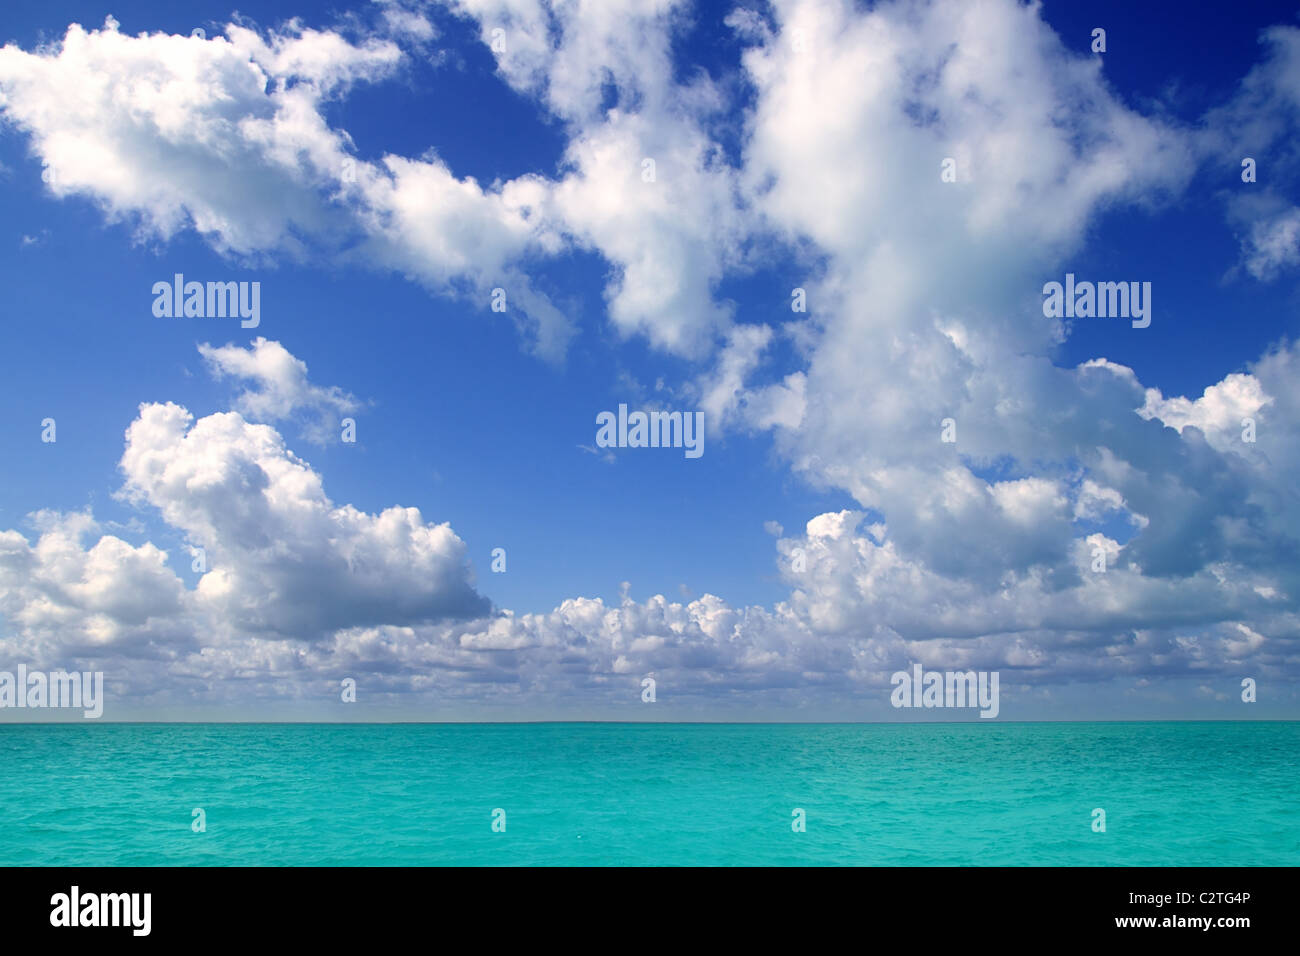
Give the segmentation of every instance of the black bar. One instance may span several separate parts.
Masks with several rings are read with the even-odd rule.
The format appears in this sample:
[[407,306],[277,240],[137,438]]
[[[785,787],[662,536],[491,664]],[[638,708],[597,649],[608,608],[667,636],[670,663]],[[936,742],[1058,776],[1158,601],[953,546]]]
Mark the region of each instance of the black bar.
[[[687,922],[757,941],[788,935],[809,939],[833,931],[864,941],[889,939],[899,932],[926,948],[927,938],[943,951],[953,944],[998,948],[1001,942],[1128,938],[1142,945],[1204,943],[1220,947],[1278,937],[1294,927],[1294,870],[1278,868],[986,868],[580,869],[452,868],[57,868],[0,870],[0,919],[7,941],[33,937],[52,943],[104,941],[220,944],[226,942],[340,945],[437,930],[428,940],[501,943],[503,934],[537,942],[582,936],[595,943],[673,945]],[[53,926],[59,893],[70,898],[74,885],[87,919],[86,896],[102,894],[149,894],[148,935],[143,935],[143,895],[136,911],[117,898],[120,926]],[[1154,920],[1150,925],[1117,925],[1125,919]],[[1210,919],[1209,929],[1185,921]],[[1248,925],[1221,925],[1243,918]]]

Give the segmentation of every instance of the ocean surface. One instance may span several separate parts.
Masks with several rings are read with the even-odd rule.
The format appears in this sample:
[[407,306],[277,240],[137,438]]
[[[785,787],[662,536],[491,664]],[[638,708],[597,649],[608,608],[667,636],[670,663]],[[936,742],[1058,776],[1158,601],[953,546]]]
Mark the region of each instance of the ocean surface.
[[[0,725],[0,865],[1294,865],[1300,862],[1300,722],[1004,723],[982,722],[951,724],[389,724],[385,725],[161,724]],[[1104,809],[1106,832],[1093,832],[1094,808]],[[194,809],[204,810],[207,832],[193,832]],[[806,832],[793,831],[794,809],[804,810]],[[493,831],[495,810],[504,811],[504,832]]]

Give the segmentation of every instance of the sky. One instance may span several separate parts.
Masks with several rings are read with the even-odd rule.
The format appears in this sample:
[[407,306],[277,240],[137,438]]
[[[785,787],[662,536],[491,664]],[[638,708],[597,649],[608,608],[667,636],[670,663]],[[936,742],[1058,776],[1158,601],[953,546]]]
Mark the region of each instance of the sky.
[[[1016,2],[378,0],[350,3],[8,3],[0,17],[0,449],[0,667],[104,672],[107,720],[978,720],[975,711],[894,709],[890,675],[909,668],[1000,673],[1002,720],[1300,718],[1300,349],[1300,18],[1294,5],[1245,1],[1192,12],[1171,4]],[[703,450],[602,446],[597,417],[620,408],[700,416]],[[1044,287],[1067,278],[1146,290],[1147,318],[1049,315]],[[256,282],[256,317],[159,314],[155,284]],[[0,709],[0,720],[64,719],[63,712]]]

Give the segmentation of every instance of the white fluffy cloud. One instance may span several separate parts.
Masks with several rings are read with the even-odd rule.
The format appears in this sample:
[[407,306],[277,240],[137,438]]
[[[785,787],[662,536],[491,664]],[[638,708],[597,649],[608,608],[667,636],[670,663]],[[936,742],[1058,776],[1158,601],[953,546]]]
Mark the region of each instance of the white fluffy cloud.
[[[393,506],[373,515],[329,500],[319,474],[286,448],[283,438],[271,425],[250,422],[237,412],[216,413],[198,420],[176,403],[144,404],[127,430],[120,466],[124,480],[119,496],[147,512],[154,511],[188,546],[173,557],[149,542],[134,547],[113,534],[104,534],[89,514],[38,513],[31,518],[38,535],[34,544],[16,530],[0,532],[0,609],[13,635],[4,644],[44,660],[79,653],[201,662],[213,653],[236,654],[240,647],[254,655],[285,641],[311,645],[343,629],[479,618],[490,611],[490,603],[475,591],[463,541],[445,524],[427,523],[416,508]],[[252,353],[217,349],[218,368],[250,363],[271,378],[288,379],[305,396],[338,394],[295,377],[304,366],[277,343],[259,340]],[[187,587],[172,566],[189,567],[199,575],[193,588]],[[276,415],[287,412],[286,404],[262,403]]]
[[609,320],[623,336],[643,335],[656,347],[694,358],[703,357],[731,322],[731,306],[713,298],[715,284],[742,259],[740,247],[749,221],[738,193],[736,174],[709,133],[710,119],[726,106],[722,94],[705,76],[674,82],[671,44],[675,30],[689,20],[690,5],[679,0],[610,0],[566,3],[547,0],[454,0],[447,5],[478,22],[483,41],[494,52],[501,75],[513,88],[536,98],[565,123],[569,139],[562,178],[551,186],[550,216],[576,244],[597,250],[616,267],[606,290]]
[[55,196],[84,195],[99,203],[111,218],[134,220],[142,235],[168,238],[184,227],[198,231],[220,252],[247,259],[273,255],[357,257],[344,249],[358,243],[372,267],[399,271],[438,292],[469,294],[485,309],[491,288],[506,287],[530,344],[543,356],[559,358],[571,334],[570,323],[512,263],[522,255],[557,249],[556,241],[531,212],[537,198],[529,179],[485,191],[473,178],[457,179],[441,162],[391,156],[376,164],[353,157],[348,133],[328,126],[324,106],[355,84],[391,76],[404,55],[392,40],[371,37],[353,42],[333,31],[304,28],[295,22],[265,35],[235,23],[214,38],[160,34],[123,35],[111,17],[102,28],[89,31],[74,23],[57,49],[29,53],[10,45],[0,49],[0,110],[7,121],[28,134],[33,151],[47,168],[48,187]]
[[90,515],[42,513],[32,516],[38,535],[34,544],[16,531],[0,532],[0,609],[11,633],[5,648],[43,659],[56,652],[82,653],[94,657],[123,650],[152,652],[156,648],[174,654],[194,645],[194,633],[186,620],[189,601],[181,581],[167,566],[165,553],[150,543],[135,548],[115,535],[105,534],[87,548],[86,538],[99,530]]
[[268,425],[250,423],[236,412],[213,414],[196,422],[184,408],[169,403],[143,405],[127,432],[121,468],[125,476],[124,495],[134,503],[155,507],[169,525],[182,531],[193,546],[205,548],[208,569],[197,585],[196,600],[218,617],[252,633],[270,632],[310,639],[340,627],[382,622],[403,623],[449,616],[472,616],[487,611],[487,602],[474,592],[466,566],[464,545],[447,524],[427,525],[416,508],[392,507],[375,516],[329,501],[318,474],[287,450],[280,435]]
[[198,350],[216,376],[247,380],[253,384],[236,397],[235,409],[256,420],[267,421],[285,420],[304,412],[308,416],[306,431],[309,438],[320,445],[338,432],[339,418],[359,409],[362,405],[356,398],[337,387],[314,386],[308,381],[306,364],[292,355],[279,343],[258,336],[247,350],[231,344],[222,347],[201,344]]
[[221,251],[244,256],[265,252],[302,253],[297,234],[321,235],[347,224],[340,214],[321,201],[317,188],[325,171],[334,167],[347,138],[325,126],[319,111],[322,100],[356,82],[374,80],[392,71],[401,53],[394,44],[379,42],[353,46],[334,33],[306,29],[266,41],[249,29],[232,25],[226,37],[204,38],[161,34],[126,36],[110,17],[102,29],[88,31],[74,23],[56,50],[29,54],[11,45],[0,50],[0,105],[7,120],[30,135],[31,147],[47,168],[48,187],[57,197],[83,193],[98,202],[113,217],[136,217],[144,233],[166,237],[191,226]]

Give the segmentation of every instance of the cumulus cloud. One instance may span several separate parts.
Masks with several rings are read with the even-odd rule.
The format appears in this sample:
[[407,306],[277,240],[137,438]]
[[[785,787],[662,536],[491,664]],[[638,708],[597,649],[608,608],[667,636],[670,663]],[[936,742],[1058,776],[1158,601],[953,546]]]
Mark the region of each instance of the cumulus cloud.
[[487,611],[488,603],[472,589],[463,543],[447,525],[425,523],[417,508],[391,507],[374,516],[328,499],[319,475],[287,449],[280,435],[268,425],[250,423],[236,412],[220,413],[197,420],[182,407],[169,403],[144,405],[128,430],[120,467],[126,479],[122,493],[131,502],[156,508],[169,525],[184,532],[191,544],[205,549],[209,568],[198,583],[196,598],[201,605],[245,630],[313,638],[338,627],[380,622],[402,623],[451,616],[472,616]]
[[711,133],[711,123],[726,106],[722,91],[704,74],[675,81],[671,48],[676,31],[689,23],[690,4],[674,1],[613,0],[602,3],[555,3],[548,0],[455,0],[447,5],[478,23],[483,42],[493,51],[501,77],[519,92],[534,97],[565,124],[568,140],[560,179],[549,185],[549,216],[576,245],[596,250],[615,267],[606,289],[609,322],[624,336],[640,335],[660,349],[696,359],[705,356],[731,323],[732,306],[716,300],[713,291],[728,270],[741,264],[749,218],[738,190],[737,174]]
[[315,187],[346,146],[346,136],[326,128],[318,112],[322,100],[356,82],[373,80],[392,70],[401,54],[393,43],[349,44],[335,33],[302,29],[265,40],[249,29],[232,24],[226,37],[205,38],[157,33],[126,36],[111,17],[102,28],[89,31],[74,23],[56,49],[27,53],[10,44],[0,51],[0,106],[7,121],[28,134],[32,150],[48,170],[47,186],[56,197],[80,194],[93,198],[112,218],[135,218],[142,233],[167,238],[183,228],[194,228],[221,251],[239,256],[276,252],[302,255],[299,234],[322,235],[347,223],[321,199]]
[[134,221],[141,237],[169,238],[191,227],[220,252],[238,258],[327,256],[400,272],[440,293],[471,295],[486,309],[491,288],[507,288],[518,321],[537,352],[559,359],[571,334],[570,323],[512,263],[520,257],[558,247],[530,213],[536,198],[529,179],[486,191],[472,178],[458,179],[439,161],[388,157],[376,164],[355,158],[348,133],[330,127],[323,115],[327,104],[356,84],[392,76],[404,57],[394,40],[368,36],[353,42],[335,31],[309,29],[294,21],[266,34],[232,22],[223,36],[123,35],[112,18],[95,31],[73,23],[58,47],[29,53],[9,44],[0,50],[0,114],[28,136],[32,150],[46,167],[48,187],[55,196],[87,195],[113,219]]
[[252,385],[236,397],[235,409],[256,420],[265,421],[283,420],[304,412],[309,418],[306,428],[308,438],[317,444],[323,444],[338,432],[339,418],[360,409],[362,403],[336,386],[326,387],[313,385],[309,382],[307,365],[278,343],[258,336],[247,350],[229,343],[221,348],[202,343],[198,350],[216,376],[247,380]]
[[[281,435],[270,425],[248,421],[238,412],[221,412],[200,419],[171,402],[144,404],[126,432],[120,467],[124,480],[118,496],[145,511],[155,511],[188,545],[178,563],[200,574],[193,589],[186,586],[168,561],[173,557],[150,542],[135,546],[103,530],[90,514],[41,512],[30,517],[37,536],[34,543],[15,529],[0,533],[0,608],[12,634],[3,645],[37,659],[59,661],[66,654],[166,660],[178,666],[197,666],[215,655],[284,655],[288,646],[330,640],[338,630],[476,619],[492,612],[490,603],[475,590],[464,544],[447,523],[428,523],[417,508],[394,506],[372,515],[329,499],[319,474],[287,448]],[[310,384],[303,364],[278,344],[259,339],[251,350],[212,350],[213,367],[260,380],[267,391],[244,397],[246,405],[280,417],[306,401],[338,400],[339,392]]]
[[32,517],[38,534],[34,543],[16,531],[0,532],[0,609],[12,632],[5,648],[41,659],[57,651],[99,657],[118,652],[150,652],[160,648],[173,655],[195,645],[195,632],[186,620],[189,603],[183,584],[166,563],[166,553],[148,542],[136,548],[115,535],[104,534],[87,547],[86,539],[101,529],[89,514],[40,512]]

